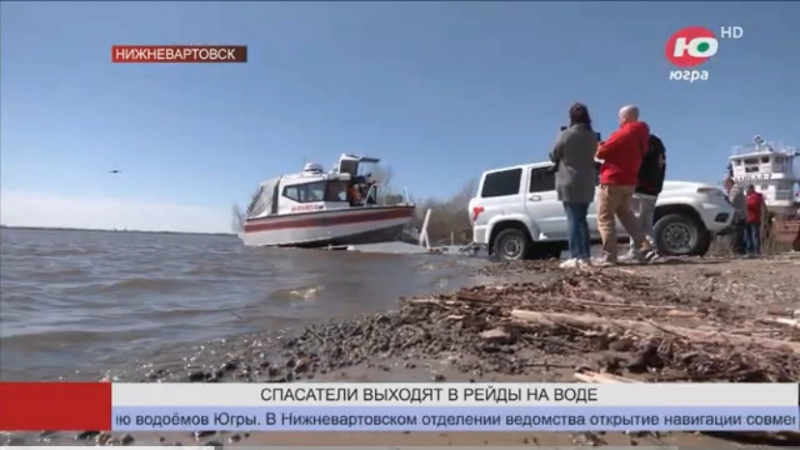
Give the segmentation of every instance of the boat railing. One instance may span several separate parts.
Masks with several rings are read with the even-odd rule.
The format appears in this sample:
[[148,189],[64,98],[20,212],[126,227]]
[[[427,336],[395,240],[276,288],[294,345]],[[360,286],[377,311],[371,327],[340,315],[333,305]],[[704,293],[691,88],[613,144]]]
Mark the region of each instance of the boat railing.
[[[396,201],[391,204],[387,204],[388,195],[379,195],[379,185],[376,183],[370,186],[363,200],[364,207],[365,206],[377,205],[382,206],[405,205],[410,205],[407,187],[405,188],[402,196],[399,201]],[[374,199],[374,203],[369,202],[370,198]],[[391,195],[391,197],[399,197],[396,195]]]
[[[365,206],[370,205],[369,200],[373,197],[376,205],[378,202],[378,188],[377,183],[371,185],[368,190],[363,200]],[[385,204],[385,199],[381,199],[382,206],[386,205]]]
[[771,153],[797,155],[798,151],[798,147],[785,146],[779,143],[765,141],[760,143],[746,145],[734,147],[732,152],[732,156],[736,156],[750,154],[770,152]]

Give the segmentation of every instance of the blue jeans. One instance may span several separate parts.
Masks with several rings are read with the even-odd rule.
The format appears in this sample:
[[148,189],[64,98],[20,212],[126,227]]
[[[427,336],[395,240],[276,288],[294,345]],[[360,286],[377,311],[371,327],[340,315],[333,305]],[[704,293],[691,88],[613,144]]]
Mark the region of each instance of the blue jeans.
[[751,255],[760,254],[761,250],[760,245],[760,241],[761,223],[747,223],[745,226],[744,235],[745,247],[746,253]]
[[589,228],[587,220],[587,216],[589,204],[569,202],[564,202],[563,205],[567,218],[569,250],[572,258],[589,260],[590,256],[590,248],[591,244]]

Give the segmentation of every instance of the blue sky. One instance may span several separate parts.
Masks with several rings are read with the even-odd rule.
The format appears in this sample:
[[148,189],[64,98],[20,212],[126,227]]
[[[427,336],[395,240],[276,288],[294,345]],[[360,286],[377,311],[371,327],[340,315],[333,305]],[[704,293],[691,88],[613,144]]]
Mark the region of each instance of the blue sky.
[[[800,62],[796,18],[800,16],[800,2],[621,3],[493,2],[220,3],[2,2],[0,186],[3,224],[229,231],[231,203],[244,204],[260,180],[299,169],[305,157],[330,166],[342,151],[361,151],[381,157],[393,168],[395,185],[408,187],[417,197],[448,196],[486,169],[544,159],[573,101],[588,103],[597,129],[607,136],[616,126],[616,112],[623,104],[636,103],[654,132],[662,136],[669,152],[669,178],[719,182],[732,146],[750,142],[755,134],[800,145]],[[664,45],[672,33],[687,25],[744,27],[743,39],[720,41],[719,53],[701,68],[710,72],[709,81],[690,83],[669,80]],[[240,44],[249,46],[248,64],[111,64],[109,47],[116,44]]]

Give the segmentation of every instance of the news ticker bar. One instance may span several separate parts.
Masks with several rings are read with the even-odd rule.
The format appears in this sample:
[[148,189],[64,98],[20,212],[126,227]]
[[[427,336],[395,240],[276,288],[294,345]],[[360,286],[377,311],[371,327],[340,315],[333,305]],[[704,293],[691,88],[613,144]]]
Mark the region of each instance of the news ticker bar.
[[601,385],[528,383],[297,383],[290,384],[226,383],[217,384],[176,383],[0,383],[0,430],[202,430],[207,428],[231,430],[348,430],[352,431],[465,430],[611,430],[618,429],[635,430],[798,430],[798,385],[773,383],[747,384],[743,383],[677,384],[626,383]]
[[247,46],[237,45],[113,45],[111,49],[111,59],[113,63],[246,63],[248,58]]
[[112,431],[198,430],[207,429],[226,431],[529,431],[789,431],[800,431],[800,407],[750,407],[730,408],[708,407],[515,407],[478,407],[261,407],[218,408],[181,407],[121,407],[113,409]]

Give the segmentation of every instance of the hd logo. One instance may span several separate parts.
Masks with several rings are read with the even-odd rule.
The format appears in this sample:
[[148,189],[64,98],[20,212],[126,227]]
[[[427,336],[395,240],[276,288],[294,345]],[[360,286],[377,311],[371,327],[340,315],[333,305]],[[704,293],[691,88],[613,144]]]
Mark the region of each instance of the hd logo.
[[[694,26],[681,29],[672,35],[667,42],[665,48],[665,56],[671,64],[682,69],[670,71],[669,80],[694,82],[709,80],[709,72],[705,70],[689,69],[701,65],[717,54],[719,47],[719,41],[713,31],[707,28],[698,26]],[[739,26],[723,26],[720,30],[720,39],[740,39],[744,34],[743,28]]]

